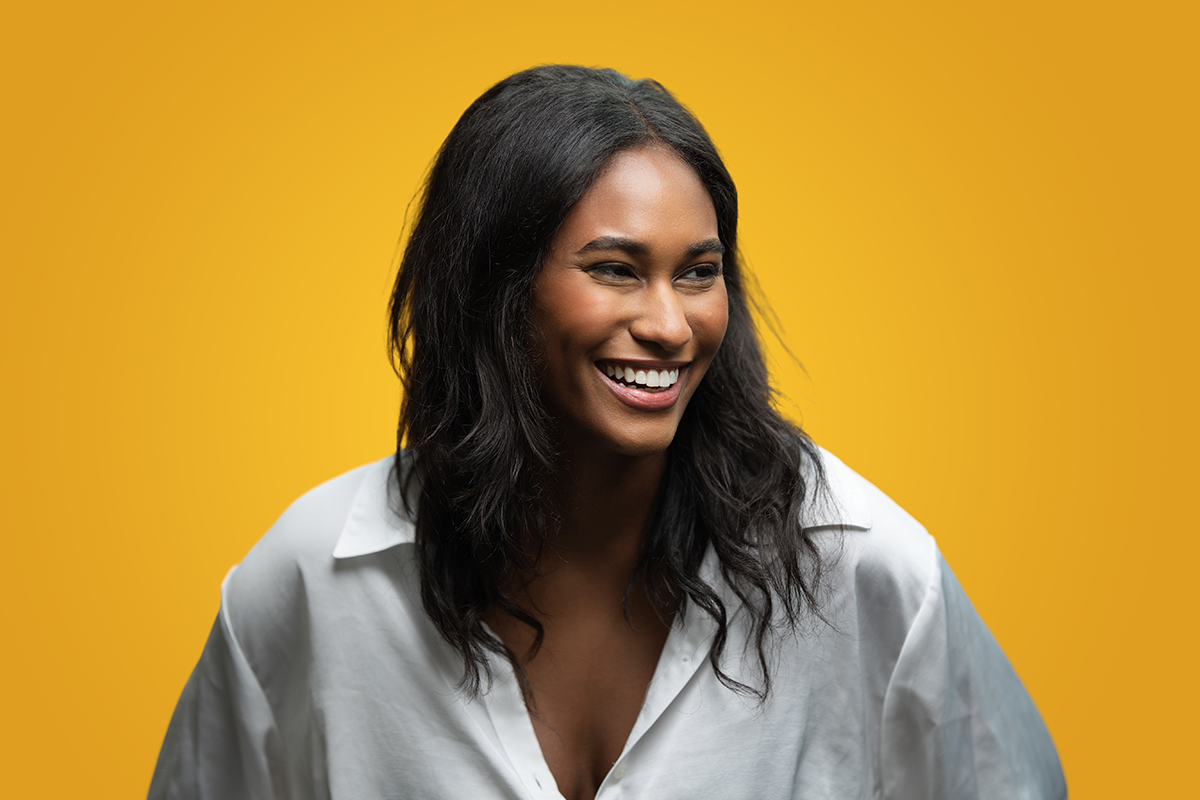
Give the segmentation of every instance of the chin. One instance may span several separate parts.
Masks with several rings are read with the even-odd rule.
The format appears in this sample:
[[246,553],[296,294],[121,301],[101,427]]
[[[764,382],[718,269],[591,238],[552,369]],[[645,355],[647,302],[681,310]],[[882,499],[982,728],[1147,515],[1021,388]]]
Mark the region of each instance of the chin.
[[664,453],[668,448],[670,443],[669,441],[664,444],[649,444],[643,443],[636,445],[617,447],[613,448],[615,452],[622,456],[633,458],[643,458],[658,455]]
[[657,455],[666,451],[673,442],[676,431],[674,427],[668,432],[655,432],[637,436],[635,431],[627,431],[621,436],[608,439],[609,448],[618,454],[629,457],[645,457]]

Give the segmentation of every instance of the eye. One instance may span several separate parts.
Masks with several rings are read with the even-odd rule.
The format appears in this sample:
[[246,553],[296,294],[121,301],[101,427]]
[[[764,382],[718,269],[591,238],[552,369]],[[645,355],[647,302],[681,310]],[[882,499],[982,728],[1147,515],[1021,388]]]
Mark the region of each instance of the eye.
[[722,273],[721,266],[713,264],[699,264],[691,267],[680,274],[679,279],[691,285],[704,286],[711,286]]
[[618,262],[605,262],[587,267],[587,272],[595,278],[609,282],[624,282],[637,279],[637,273],[631,266]]

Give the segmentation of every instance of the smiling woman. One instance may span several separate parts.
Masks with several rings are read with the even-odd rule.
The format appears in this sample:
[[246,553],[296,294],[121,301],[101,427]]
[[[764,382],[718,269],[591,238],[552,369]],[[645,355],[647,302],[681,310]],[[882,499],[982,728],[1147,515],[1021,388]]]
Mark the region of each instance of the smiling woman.
[[151,798],[714,797],[1058,798],[1066,793],[1053,745],[1027,694],[923,529],[890,500],[777,414],[748,306],[737,248],[737,196],[732,180],[700,124],[660,84],[579,67],[543,67],[516,74],[485,93],[462,116],[438,154],[399,270],[390,311],[393,352],[405,389],[396,456],[332,480],[299,499],[225,581],[218,620],[172,720],[150,791]]
[[551,241],[544,264],[534,286],[533,323],[545,376],[544,399],[563,427],[564,443],[577,459],[593,451],[628,455],[666,453],[688,404],[725,336],[729,308],[722,273],[722,252],[712,200],[692,169],[667,148],[651,146],[618,153],[575,207]]

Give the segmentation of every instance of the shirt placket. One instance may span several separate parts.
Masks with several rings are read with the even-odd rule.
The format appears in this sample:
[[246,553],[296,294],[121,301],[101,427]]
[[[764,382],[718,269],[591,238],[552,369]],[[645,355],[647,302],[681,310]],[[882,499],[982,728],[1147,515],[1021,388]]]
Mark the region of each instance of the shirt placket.
[[663,714],[692,678],[707,655],[715,627],[708,617],[693,613],[682,623],[677,622],[669,634],[647,692],[645,700],[620,756],[597,791],[596,800],[616,800],[624,795],[628,773],[637,767],[637,743]]
[[[636,744],[673,703],[707,658],[717,624],[699,609],[693,608],[682,618],[677,618],[665,643],[641,709],[620,756],[598,789],[595,800],[615,800],[623,795],[627,775],[636,765]],[[492,658],[493,687],[485,696],[486,708],[506,753],[531,798],[539,800],[564,800],[544,758],[512,667],[505,659]],[[730,620],[734,617],[741,603],[728,589],[720,576],[715,551],[710,547],[700,570],[701,576],[720,593]]]
[[[708,657],[717,626],[713,619],[695,607],[681,619],[677,618],[668,636],[641,709],[620,756],[597,791],[596,800],[615,800],[623,796],[629,772],[638,770],[636,744],[668,710]],[[719,574],[716,552],[710,546],[700,570],[701,577],[720,592],[731,620],[740,606],[740,602],[733,593],[725,590],[725,585]]]
[[564,800],[544,758],[512,667],[505,659],[492,658],[493,685],[484,698],[488,714],[509,760],[530,797],[536,800]]

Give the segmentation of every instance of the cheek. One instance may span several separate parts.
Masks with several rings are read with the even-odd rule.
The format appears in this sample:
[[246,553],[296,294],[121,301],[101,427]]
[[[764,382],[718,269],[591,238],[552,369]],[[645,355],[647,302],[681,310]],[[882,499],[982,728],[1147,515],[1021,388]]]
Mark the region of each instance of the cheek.
[[576,292],[552,308],[535,308],[534,318],[539,352],[543,361],[542,368],[550,370],[547,376],[548,383],[564,386],[578,384],[585,369],[597,355],[596,350],[611,338],[611,313],[602,300],[583,292]]
[[600,347],[613,338],[615,331],[619,330],[620,309],[609,298],[595,293],[577,292],[570,302],[541,317],[540,321],[546,347],[551,351],[575,357],[580,357]]
[[720,292],[712,292],[704,298],[705,302],[697,309],[692,322],[693,330],[711,356],[718,349],[724,338],[728,324],[728,303],[726,293],[722,287]]

